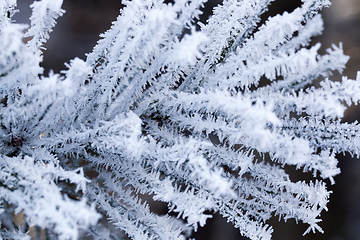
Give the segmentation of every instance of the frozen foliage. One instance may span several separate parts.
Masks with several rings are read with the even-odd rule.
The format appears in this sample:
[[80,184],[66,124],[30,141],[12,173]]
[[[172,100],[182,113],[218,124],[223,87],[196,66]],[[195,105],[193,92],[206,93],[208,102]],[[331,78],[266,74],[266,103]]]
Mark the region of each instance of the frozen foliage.
[[[273,215],[285,220],[290,218],[309,224],[305,234],[311,231],[321,231],[319,215],[326,209],[330,193],[326,187],[326,182],[334,183],[333,177],[340,173],[335,154],[346,151],[359,157],[359,124],[340,122],[347,105],[356,104],[360,101],[360,73],[355,81],[344,77],[340,83],[326,79],[334,71],[342,71],[348,59],[343,53],[341,46],[332,46],[323,57],[317,54],[321,44],[309,45],[311,37],[322,32],[323,23],[319,11],[331,3],[327,0],[302,0],[302,5],[290,13],[286,12],[267,19],[264,24],[260,24],[260,18],[272,0],[226,0],[214,9],[211,18],[196,31],[196,23],[205,0],[175,0],[172,4],[156,0],[134,0],[124,2],[126,6],[108,31],[100,35],[101,39],[84,61],[77,58],[72,60],[60,74],[51,73],[46,78],[39,64],[42,60],[43,47],[58,17],[64,13],[61,0],[39,0],[31,5],[32,13],[30,26],[15,23],[11,18],[16,12],[16,0],[1,0],[0,6],[0,239],[29,239],[26,227],[17,227],[12,220],[13,214],[24,213],[25,225],[40,227],[50,232],[48,238],[75,239],[91,234],[94,239],[120,239],[122,229],[131,239],[184,239],[200,226],[204,226],[211,213],[218,212],[240,230],[241,234],[253,240],[270,240],[273,228],[266,223]],[[295,166],[298,171],[311,172],[317,180],[293,182],[284,169],[286,165]],[[149,205],[142,199],[146,194],[155,200],[167,203],[169,213],[176,214],[162,216],[150,211]],[[316,79],[323,79],[317,88],[310,85]]]

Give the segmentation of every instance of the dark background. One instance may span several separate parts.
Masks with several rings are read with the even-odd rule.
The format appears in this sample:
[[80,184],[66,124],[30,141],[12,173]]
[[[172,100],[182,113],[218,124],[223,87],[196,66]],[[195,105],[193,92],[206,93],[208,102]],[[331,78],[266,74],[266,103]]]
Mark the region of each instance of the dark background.
[[[45,76],[51,69],[58,73],[65,68],[64,63],[75,57],[85,59],[85,53],[90,52],[99,38],[99,34],[105,31],[111,26],[111,22],[115,20],[122,6],[120,1],[114,0],[65,0],[63,6],[66,11],[63,17],[59,18],[49,41],[45,46],[47,49],[44,53],[44,60]],[[329,189],[333,191],[330,197],[329,210],[320,217],[324,220],[320,225],[324,230],[326,234],[316,233],[310,233],[303,237],[302,233],[308,228],[306,224],[296,224],[294,220],[290,220],[286,223],[275,218],[270,221],[270,225],[274,226],[273,240],[360,240],[360,160],[346,156],[339,156],[339,163],[342,173],[335,178],[336,184],[332,186],[328,183]],[[313,43],[322,42],[321,54],[325,53],[325,49],[331,47],[332,42],[337,45],[342,41],[345,53],[351,57],[343,74],[355,80],[357,70],[360,70],[360,0],[333,0],[333,6],[322,11],[325,23],[325,29],[322,35],[313,39]],[[222,240],[245,239],[240,236],[238,231],[216,214],[213,219],[209,220],[205,228],[201,228],[193,237],[199,240]],[[271,5],[268,13],[264,14],[263,18],[287,11],[291,11],[302,2],[298,0],[278,0]],[[30,15],[29,4],[33,1],[27,0],[18,0],[18,7],[22,11],[14,16],[18,23],[27,23]],[[352,106],[346,113],[343,121],[352,122],[360,118],[360,107]],[[217,3],[213,0],[205,6],[202,22],[206,19],[206,15],[211,14],[211,7]],[[341,80],[341,74],[336,74],[330,79]],[[300,174],[299,179],[303,179],[300,172],[294,174]]]

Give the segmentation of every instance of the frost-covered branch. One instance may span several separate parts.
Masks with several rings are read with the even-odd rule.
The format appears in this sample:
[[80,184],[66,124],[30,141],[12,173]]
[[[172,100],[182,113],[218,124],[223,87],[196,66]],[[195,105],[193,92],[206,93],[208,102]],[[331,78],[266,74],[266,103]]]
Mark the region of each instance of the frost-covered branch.
[[[338,82],[328,80],[333,71],[342,71],[349,58],[343,54],[342,46],[333,45],[324,56],[319,56],[320,43],[309,46],[312,37],[321,33],[324,23],[318,11],[331,4],[326,0],[303,0],[302,5],[291,12],[286,12],[268,18],[263,25],[260,20],[272,0],[225,0],[213,10],[213,14],[206,23],[197,23],[205,1],[176,0],[172,2],[156,0],[123,1],[126,6],[84,60],[76,58],[65,64],[66,70],[45,77],[41,66],[43,45],[49,38],[57,18],[64,14],[61,1],[40,0],[32,3],[31,27],[15,23],[12,18],[17,11],[15,0],[0,0],[0,239],[29,239],[28,227],[44,228],[59,239],[78,239],[87,235],[97,239],[119,239],[125,235],[134,239],[186,239],[217,212],[238,228],[241,234],[253,240],[270,240],[273,229],[267,221],[274,216],[282,220],[293,219],[309,224],[305,234],[311,231],[322,232],[320,215],[327,207],[331,191],[326,188],[327,181],[334,185],[334,176],[340,173],[335,154],[348,152],[359,157],[359,123],[341,123],[347,105],[359,104],[360,72],[355,81],[344,77]],[[314,180],[294,182],[284,166],[294,166],[299,171],[312,172]],[[152,201],[165,203],[169,214],[162,215],[151,210]],[[13,215],[23,211],[25,223],[20,227],[13,222]],[[310,86],[318,78],[323,78],[317,88]],[[148,204],[143,198],[152,199]]]

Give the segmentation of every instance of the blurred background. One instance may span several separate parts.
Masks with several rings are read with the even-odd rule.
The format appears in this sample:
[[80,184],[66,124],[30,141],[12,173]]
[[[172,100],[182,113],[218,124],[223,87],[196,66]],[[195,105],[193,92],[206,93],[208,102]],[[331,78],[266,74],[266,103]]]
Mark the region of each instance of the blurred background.
[[[99,34],[107,30],[116,18],[122,5],[120,0],[64,0],[63,8],[66,12],[63,17],[58,18],[58,23],[51,34],[50,39],[45,46],[47,50],[44,53],[44,66],[46,76],[51,68],[56,73],[65,68],[64,63],[76,57],[85,59],[85,53],[90,52],[99,39]],[[328,182],[328,186],[332,192],[328,206],[329,210],[323,213],[321,226],[326,233],[312,233],[302,236],[308,225],[303,224],[296,224],[294,220],[290,220],[286,223],[275,218],[271,219],[270,224],[274,226],[273,240],[360,240],[360,160],[346,156],[339,156],[339,163],[342,173],[335,178],[336,184],[332,186]],[[313,43],[322,42],[320,53],[324,55],[326,48],[330,48],[333,43],[337,45],[342,41],[345,54],[351,56],[343,75],[355,80],[357,70],[360,70],[360,0],[332,0],[333,5],[322,12],[325,24],[325,30],[321,36],[313,38]],[[241,237],[238,230],[233,228],[232,224],[227,224],[225,220],[215,214],[214,218],[209,220],[206,226],[192,236],[199,240],[220,240],[247,239]],[[277,0],[270,7],[268,12],[264,14],[263,19],[286,11],[290,12],[301,4],[301,0]],[[27,23],[31,13],[29,6],[33,0],[18,0],[18,7],[21,12],[15,15],[15,20],[20,23]],[[345,115],[343,122],[352,122],[360,118],[360,107],[351,106]],[[211,12],[212,7],[218,4],[220,0],[211,0],[205,7],[201,21],[205,21]],[[341,75],[335,73],[331,80],[341,80]],[[303,178],[302,173],[294,173],[299,175],[299,180]]]

